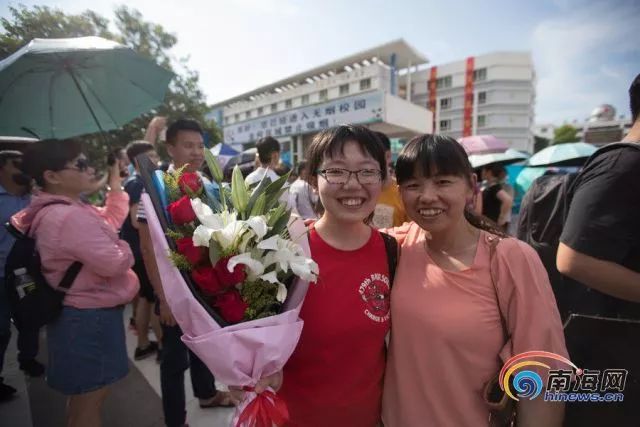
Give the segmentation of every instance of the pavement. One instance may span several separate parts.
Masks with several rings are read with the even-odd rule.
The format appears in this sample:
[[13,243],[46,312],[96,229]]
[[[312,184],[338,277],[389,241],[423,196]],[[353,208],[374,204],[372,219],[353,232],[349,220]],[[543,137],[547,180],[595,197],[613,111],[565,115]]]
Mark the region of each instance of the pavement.
[[[124,379],[112,385],[103,409],[103,427],[164,427],[161,398],[159,366],[154,357],[139,361],[133,361],[133,354],[138,341],[132,330],[127,329],[126,336],[130,365],[130,373]],[[0,403],[0,425],[4,427],[65,427],[65,396],[48,387],[44,378],[29,378],[20,371],[17,361],[16,334],[15,328],[5,358],[5,364],[2,374],[5,383],[15,387],[18,391],[16,397],[7,402]],[[193,393],[188,371],[185,375],[185,387],[187,403],[187,421],[190,427],[225,427],[230,425],[233,413],[232,409],[221,408],[201,409]],[[44,328],[40,337],[40,352],[38,358],[41,362],[46,363],[46,338]],[[125,309],[123,320],[127,325],[131,310],[131,305]],[[218,383],[219,389],[225,389],[224,385]]]

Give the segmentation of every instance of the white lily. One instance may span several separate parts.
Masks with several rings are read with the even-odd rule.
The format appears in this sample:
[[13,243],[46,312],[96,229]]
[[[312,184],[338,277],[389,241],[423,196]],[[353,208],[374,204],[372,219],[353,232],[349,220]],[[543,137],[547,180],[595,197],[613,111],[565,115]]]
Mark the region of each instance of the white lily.
[[280,236],[276,235],[273,236],[260,242],[257,246],[257,248],[265,250],[278,250],[278,246],[279,240],[281,240]]
[[306,256],[301,246],[291,241],[283,239],[278,236],[274,236],[259,243],[257,247],[268,251],[263,259],[265,268],[276,263],[276,268],[285,272],[290,269],[296,276],[308,281],[315,281],[318,273],[318,268],[317,264]]
[[245,229],[245,225],[243,221],[236,221],[234,220],[225,225],[224,228],[213,230],[211,234],[211,238],[218,242],[220,246],[223,250],[233,249],[234,243],[239,243],[238,237]]
[[200,198],[191,199],[191,205],[197,217],[201,224],[212,229],[220,229],[225,225],[222,216],[219,214],[214,214],[210,207],[206,204],[202,202]]
[[278,302],[282,303],[285,301],[287,294],[287,290],[285,285],[278,280],[276,272],[273,271],[266,274],[260,276],[260,279],[273,284],[278,284],[278,288],[276,298]]
[[211,238],[212,233],[214,230],[208,227],[203,225],[199,225],[194,232],[192,239],[193,241],[193,245],[197,247],[209,247],[209,242]]
[[255,216],[257,217],[252,217],[245,221],[249,228],[254,232],[256,236],[259,240],[263,238],[266,234],[268,230],[267,223],[264,216]]
[[251,257],[251,254],[247,252],[231,257],[227,263],[227,267],[230,272],[232,272],[236,265],[241,264],[245,265],[247,268],[247,276],[249,280],[254,280],[258,277],[264,273],[265,265],[264,267],[263,263]]

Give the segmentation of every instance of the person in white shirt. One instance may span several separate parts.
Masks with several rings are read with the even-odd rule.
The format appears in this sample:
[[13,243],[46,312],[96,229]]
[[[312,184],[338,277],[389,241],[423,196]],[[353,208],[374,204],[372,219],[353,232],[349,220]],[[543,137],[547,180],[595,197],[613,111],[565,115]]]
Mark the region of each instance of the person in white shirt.
[[308,166],[306,161],[302,161],[298,163],[297,168],[298,177],[291,185],[289,189],[289,205],[294,207],[294,211],[298,213],[303,219],[317,219],[318,216],[314,208],[318,200],[318,196],[308,182],[309,176]]
[[248,186],[252,186],[260,182],[265,176],[273,182],[280,177],[274,171],[278,164],[280,159],[280,143],[274,138],[269,136],[259,139],[256,144],[256,147],[258,151],[258,157],[259,167],[251,173],[245,178],[245,182]]

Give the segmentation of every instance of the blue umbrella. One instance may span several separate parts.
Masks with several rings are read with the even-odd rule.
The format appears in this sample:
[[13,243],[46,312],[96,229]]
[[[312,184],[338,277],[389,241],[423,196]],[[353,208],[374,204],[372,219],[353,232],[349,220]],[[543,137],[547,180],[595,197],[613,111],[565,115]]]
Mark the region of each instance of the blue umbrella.
[[566,143],[553,145],[546,148],[533,155],[528,162],[528,166],[541,166],[561,164],[566,164],[579,165],[584,163],[597,149],[596,147],[590,144],[582,142],[575,143]]
[[31,136],[60,139],[79,135],[116,129],[162,103],[173,74],[123,45],[98,37],[83,37],[66,39],[35,39],[27,45],[0,62],[0,135]]

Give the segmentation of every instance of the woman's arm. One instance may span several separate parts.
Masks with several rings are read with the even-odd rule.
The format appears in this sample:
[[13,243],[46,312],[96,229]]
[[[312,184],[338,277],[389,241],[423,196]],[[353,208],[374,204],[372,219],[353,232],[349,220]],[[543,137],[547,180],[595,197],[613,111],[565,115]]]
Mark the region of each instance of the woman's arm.
[[517,402],[517,416],[516,423],[517,427],[562,427],[564,418],[564,402],[547,402],[543,400],[542,395],[537,398],[532,400],[522,399]]

